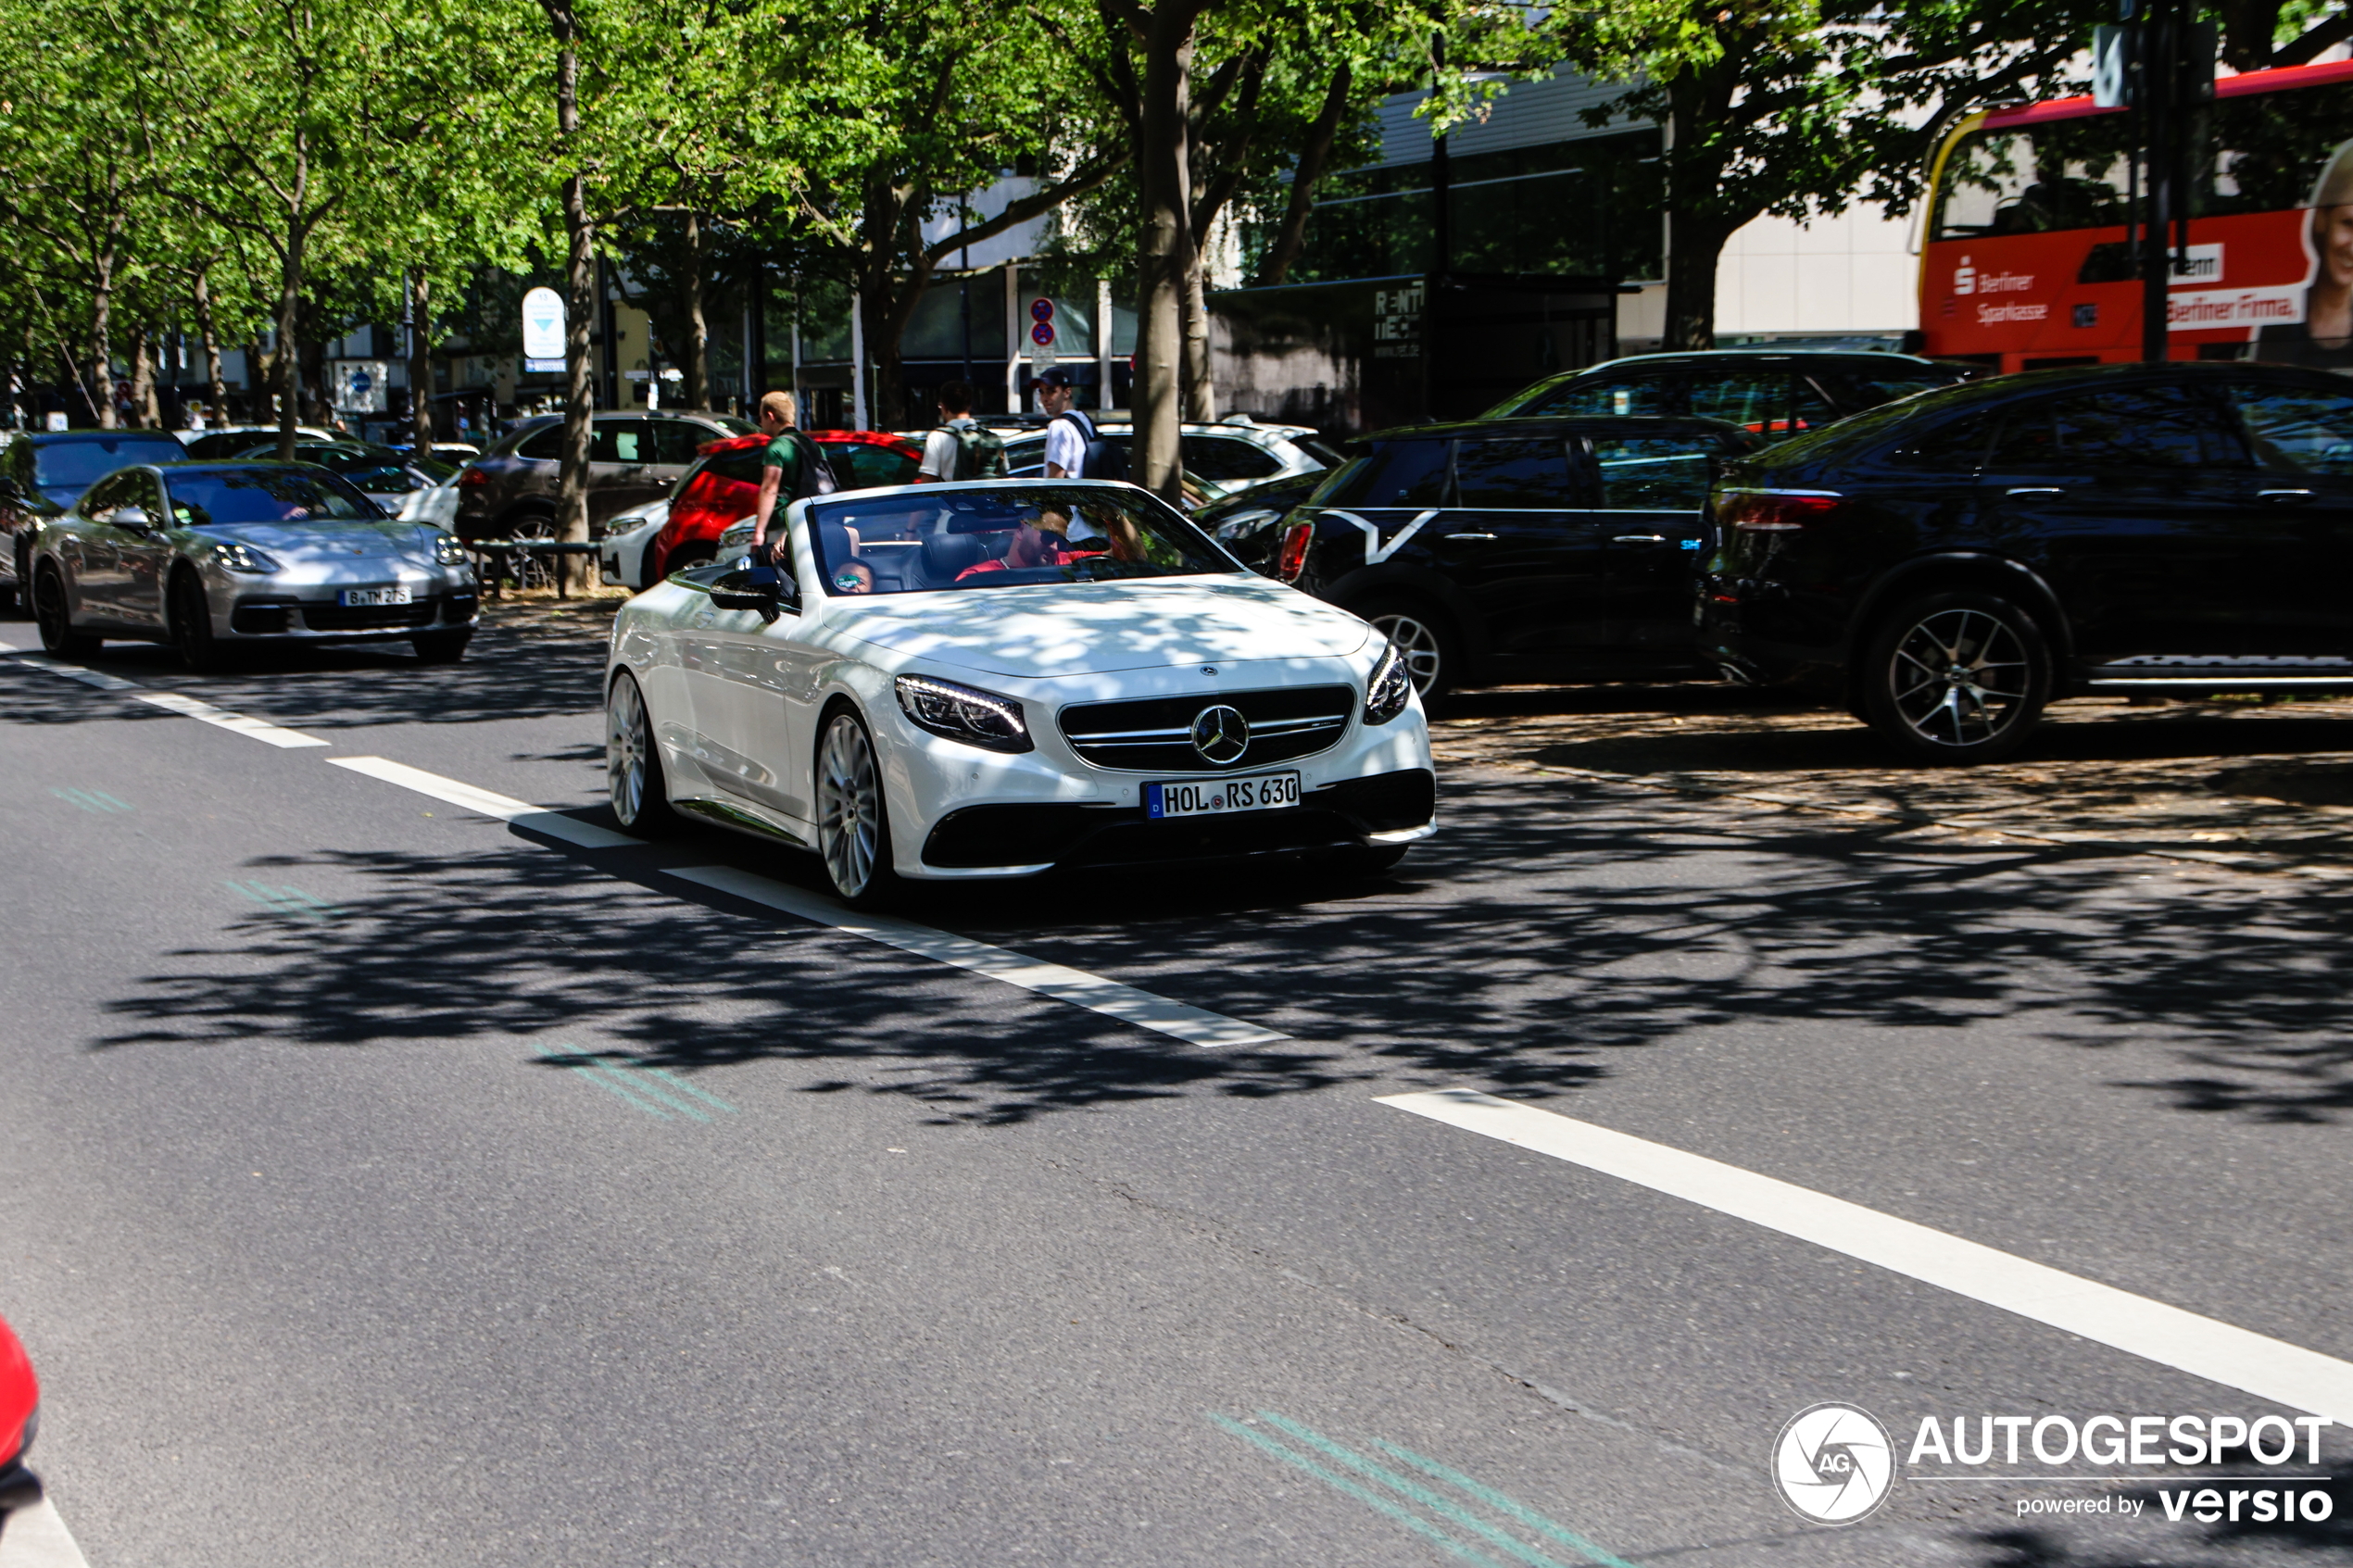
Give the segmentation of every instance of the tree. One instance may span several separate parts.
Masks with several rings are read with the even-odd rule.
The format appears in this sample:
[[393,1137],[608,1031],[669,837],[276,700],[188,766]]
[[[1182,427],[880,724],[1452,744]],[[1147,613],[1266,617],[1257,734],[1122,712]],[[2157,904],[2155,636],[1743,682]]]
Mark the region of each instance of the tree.
[[2331,6],[2322,0],[2218,0],[2222,62],[2240,71],[2282,68],[2308,63],[2331,47],[2353,39],[2353,7]]
[[[952,0],[878,0],[845,31],[842,53],[808,80],[805,122],[823,135],[800,144],[804,180],[796,189],[796,212],[852,284],[865,349],[874,363],[876,420],[885,429],[908,422],[900,367],[904,333],[938,270],[961,250],[1000,235],[1100,186],[1128,161],[1128,148],[1099,139],[1085,94],[1072,94],[1059,73],[1051,41],[1031,9],[970,6]],[[985,218],[968,200],[1016,169],[1035,169],[1022,191]],[[926,223],[950,231],[927,235]]]
[[1973,106],[2049,87],[2085,46],[2090,23],[2108,8],[2084,0],[1636,0],[1604,10],[1555,14],[1552,23],[1567,58],[1603,78],[1640,82],[1630,92],[1586,115],[1597,126],[1622,115],[1657,120],[1665,131],[1663,198],[1667,220],[1667,347],[1712,347],[1718,265],[1723,245],[1743,225],[1768,214],[1796,218],[1839,210],[1859,194],[1900,215],[1920,193],[1925,157],[1955,118]]

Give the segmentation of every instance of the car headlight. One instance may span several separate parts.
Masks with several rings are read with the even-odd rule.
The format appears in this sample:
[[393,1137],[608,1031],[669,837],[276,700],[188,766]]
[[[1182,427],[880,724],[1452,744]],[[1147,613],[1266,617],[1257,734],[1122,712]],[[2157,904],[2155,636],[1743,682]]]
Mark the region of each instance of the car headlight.
[[1282,515],[1278,510],[1262,508],[1242,511],[1216,527],[1214,536],[1223,543],[1233,543],[1263,529]]
[[452,535],[441,533],[434,539],[434,558],[436,564],[447,567],[464,566],[470,564],[471,558],[459,540]]
[[984,748],[1007,753],[1028,752],[1034,747],[1019,701],[964,685],[927,677],[900,674],[894,684],[900,706],[912,723],[932,734]]
[[1393,720],[1405,710],[1413,691],[1409,669],[1395,646],[1387,645],[1367,684],[1364,718],[1367,725],[1381,725]]
[[211,550],[211,560],[224,570],[234,573],[258,575],[274,573],[282,570],[280,564],[264,553],[240,542],[230,541],[216,544]]

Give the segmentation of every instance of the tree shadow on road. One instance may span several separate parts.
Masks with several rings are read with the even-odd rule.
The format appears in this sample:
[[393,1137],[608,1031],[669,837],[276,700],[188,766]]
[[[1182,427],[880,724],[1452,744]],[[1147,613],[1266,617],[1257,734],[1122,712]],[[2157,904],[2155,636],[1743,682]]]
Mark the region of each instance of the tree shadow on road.
[[1579,1093],[1608,1076],[1614,1056],[1733,1022],[1950,1030],[1983,1017],[2069,1047],[2129,1048],[2116,1082],[2186,1110],[2328,1122],[2353,1104],[2353,1060],[2338,954],[2348,894],[2303,879],[2237,877],[2072,847],[1984,847],[1878,826],[1820,828],[1785,815],[1629,789],[1491,776],[1449,787],[1442,828],[1389,883],[1340,884],[1282,863],[927,890],[913,914],[926,922],[1285,1032],[1291,1042],[1245,1052],[1202,1049],[664,877],[659,867],[724,861],[815,887],[814,861],[714,833],[664,847],[593,853],[535,844],[484,824],[483,852],[470,857],[320,851],[311,861],[347,866],[375,888],[334,921],[296,929],[261,918],[176,960],[112,1005],[122,1027],[99,1044],[114,1047],[250,1038],[330,1046],[562,1035],[568,1048],[625,1048],[674,1070],[771,1059],[829,1065],[824,1085],[911,1096],[955,1117],[999,1123],[1144,1097],[1307,1093],[1371,1078],[1482,1085],[1539,1100]]

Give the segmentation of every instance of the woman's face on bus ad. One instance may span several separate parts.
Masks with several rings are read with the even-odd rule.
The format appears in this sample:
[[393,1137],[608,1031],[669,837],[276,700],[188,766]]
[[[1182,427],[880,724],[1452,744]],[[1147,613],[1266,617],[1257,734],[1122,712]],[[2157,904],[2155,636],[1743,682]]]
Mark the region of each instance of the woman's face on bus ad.
[[2353,289],[2353,204],[2313,209],[2314,245],[2319,254],[2321,276],[2315,281],[2340,290]]

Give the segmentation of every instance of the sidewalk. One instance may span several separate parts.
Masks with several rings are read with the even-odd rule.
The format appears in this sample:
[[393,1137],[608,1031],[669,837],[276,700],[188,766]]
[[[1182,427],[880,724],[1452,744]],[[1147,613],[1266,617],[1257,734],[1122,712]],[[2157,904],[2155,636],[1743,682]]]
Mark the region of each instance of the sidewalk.
[[1730,798],[1936,832],[2153,852],[2250,869],[2353,876],[2353,701],[2231,702],[2133,707],[2122,697],[2077,698],[2056,704],[2018,759],[1972,769],[1903,767],[1875,736],[1844,712],[1792,707],[1765,695],[1714,684],[1498,689],[1460,697],[1431,727],[1440,767],[1482,764]]

